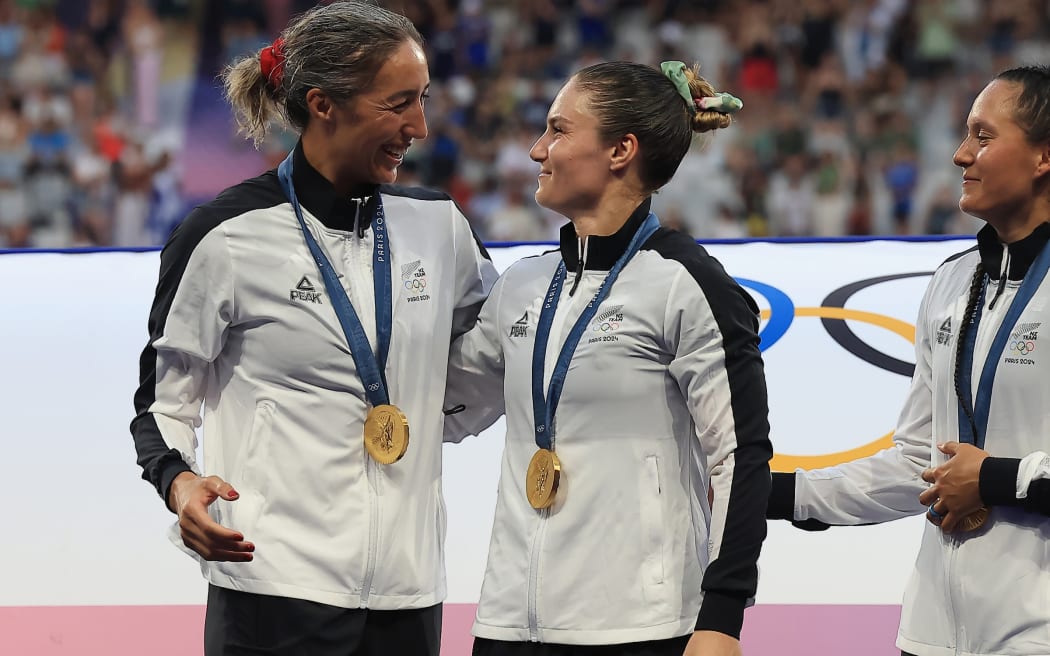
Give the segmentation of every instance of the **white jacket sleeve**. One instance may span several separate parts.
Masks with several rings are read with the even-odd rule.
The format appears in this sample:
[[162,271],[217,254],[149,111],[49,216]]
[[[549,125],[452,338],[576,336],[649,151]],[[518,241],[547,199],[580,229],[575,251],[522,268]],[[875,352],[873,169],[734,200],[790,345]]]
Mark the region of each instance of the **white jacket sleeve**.
[[455,271],[456,281],[456,298],[453,312],[452,335],[453,340],[468,331],[473,326],[482,305],[489,294],[498,276],[496,271],[486,250],[454,203],[450,203],[453,213],[453,228],[455,239],[456,263]]
[[921,478],[922,471],[930,466],[933,446],[932,425],[931,343],[926,315],[930,292],[928,288],[920,306],[915,343],[916,365],[910,388],[898,420],[893,446],[873,455],[840,465],[811,471],[797,470],[794,477],[794,520],[814,519],[831,525],[852,525],[883,522],[923,513],[926,509],[918,500],[919,494],[928,486]]
[[140,358],[140,386],[135,396],[136,415],[131,427],[144,479],[151,481],[165,500],[172,480],[179,472],[191,470],[198,473],[195,452],[197,442],[194,429],[201,424],[201,409],[211,365],[222,351],[234,310],[234,274],[223,231],[214,225],[201,210],[196,210],[177,228],[162,252],[158,287],[149,319],[150,341]]
[[478,434],[493,423],[504,413],[504,360],[500,338],[499,307],[501,301],[504,279],[500,277],[483,306],[472,329],[455,340],[450,349],[444,406],[445,416],[444,442],[458,442],[470,435]]
[[668,369],[685,397],[707,465],[713,497],[709,536],[709,563],[702,582],[704,597],[695,628],[739,636],[744,608],[757,589],[757,562],[766,531],[765,515],[770,483],[769,461],[773,454],[769,434],[766,388],[758,335],[758,310],[750,296],[724,272],[720,264],[694,247],[690,257],[682,257],[684,267],[674,284],[665,320],[665,334],[674,353]]

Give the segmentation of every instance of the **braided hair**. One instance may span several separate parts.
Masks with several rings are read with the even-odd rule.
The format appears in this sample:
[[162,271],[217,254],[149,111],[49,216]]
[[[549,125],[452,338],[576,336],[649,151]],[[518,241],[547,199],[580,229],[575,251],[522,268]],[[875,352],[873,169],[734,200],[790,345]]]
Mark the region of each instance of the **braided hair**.
[[983,262],[979,262],[974,271],[956,345],[954,372],[954,386],[956,394],[970,423],[975,441],[978,439],[976,425],[974,418],[972,398],[965,398],[961,388],[962,362],[968,333],[976,316],[977,306],[984,284],[985,272]]

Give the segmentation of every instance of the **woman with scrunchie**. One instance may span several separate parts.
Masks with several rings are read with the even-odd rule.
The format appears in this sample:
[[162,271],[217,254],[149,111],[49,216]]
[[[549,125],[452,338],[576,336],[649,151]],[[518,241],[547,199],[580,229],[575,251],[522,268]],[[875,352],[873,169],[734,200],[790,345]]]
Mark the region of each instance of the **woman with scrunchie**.
[[517,262],[497,281],[475,327],[454,344],[449,366],[456,372],[445,405],[463,408],[446,420],[446,440],[455,441],[484,428],[506,409],[507,435],[487,566],[474,628],[476,656],[682,656],[739,655],[744,608],[756,592],[758,555],[766,532],[764,515],[770,475],[766,392],[755,302],[692,238],[661,226],[650,208],[651,195],[671,179],[696,133],[727,127],[741,102],[728,94],[716,94],[709,83],[681,62],[664,62],[662,71],[636,63],[614,62],[587,67],[571,77],[550,107],[546,130],[530,152],[540,167],[537,203],[567,217],[558,250]]
[[[405,17],[363,2],[339,2],[297,16],[273,44],[224,71],[225,89],[246,134],[259,144],[273,118],[284,117],[302,136],[280,167],[229,188],[185,217],[163,249],[132,425],[139,465],[178,519],[173,540],[198,560],[209,587],[204,639],[206,656],[245,654],[340,656],[392,654],[438,656],[444,595],[444,509],[441,494],[442,404],[449,344],[472,325],[496,273],[464,217],[446,194],[392,185],[409,146],[428,135],[423,109],[430,81],[420,35]],[[197,461],[195,430],[203,424],[204,459]]]

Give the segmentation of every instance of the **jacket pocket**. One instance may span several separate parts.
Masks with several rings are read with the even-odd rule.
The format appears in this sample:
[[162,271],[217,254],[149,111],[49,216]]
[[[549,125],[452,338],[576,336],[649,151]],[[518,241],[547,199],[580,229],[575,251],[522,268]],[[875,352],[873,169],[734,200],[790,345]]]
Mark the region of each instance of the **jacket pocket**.
[[273,466],[270,456],[270,444],[276,407],[272,400],[266,399],[257,402],[250,429],[238,454],[237,462],[229,468],[230,476],[229,482],[239,493],[238,499],[231,502],[218,502],[212,506],[219,511],[216,520],[225,526],[243,532],[248,540],[253,539],[248,534],[255,526],[262,512],[265,498],[266,484],[266,468]]
[[643,469],[640,494],[640,506],[643,547],[643,572],[645,584],[650,585],[661,584],[664,580],[663,536],[664,528],[664,515],[658,455],[646,455]]
[[276,410],[274,401],[267,399],[262,399],[256,405],[251,427],[243,448],[236,469],[240,484],[248,488],[259,490],[264,486],[265,477],[264,470],[274,465],[270,459],[272,431]]

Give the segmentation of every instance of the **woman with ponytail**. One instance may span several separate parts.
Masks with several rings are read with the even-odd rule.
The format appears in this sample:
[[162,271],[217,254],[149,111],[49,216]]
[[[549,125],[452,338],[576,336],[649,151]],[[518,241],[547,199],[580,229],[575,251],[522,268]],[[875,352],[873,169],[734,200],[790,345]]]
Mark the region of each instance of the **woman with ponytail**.
[[[250,654],[340,656],[392,654],[438,656],[444,581],[444,509],[441,494],[442,403],[450,341],[472,325],[496,273],[455,203],[442,193],[392,185],[408,148],[428,133],[423,111],[430,79],[418,32],[406,18],[363,1],[329,3],[298,16],[271,45],[231,66],[224,74],[226,93],[244,133],[258,145],[273,121],[284,120],[300,133],[299,143],[278,168],[231,187],[188,214],[163,249],[131,429],[143,474],[178,518],[173,540],[198,560],[209,587],[204,641],[207,656]],[[203,461],[198,461],[195,429],[203,425]]]
[[1050,366],[1043,326],[1050,326],[1050,66],[1026,66],[1002,72],[974,100],[954,163],[962,170],[961,210],[988,223],[978,234],[976,247],[950,258],[937,269],[922,302],[916,328],[916,369],[891,448],[876,455],[823,470],[774,475],[768,517],[791,520],[804,529],[882,522],[924,513],[928,521],[912,576],[905,593],[897,645],[903,653],[919,656],[1050,655],[1050,412]]
[[726,127],[741,101],[714,88],[683,62],[664,62],[662,70],[627,62],[610,62],[579,70],[562,88],[549,111],[546,130],[530,151],[539,168],[538,203],[567,217],[558,250],[513,264],[498,281],[473,330],[454,344],[450,367],[473,372],[475,378],[455,377],[445,404],[466,406],[446,421],[447,440],[479,432],[506,407],[507,435],[488,562],[474,628],[475,656],[737,656],[744,609],[756,591],[758,554],[764,537],[771,447],[768,437],[766,391],[758,340],[758,310],[749,295],[690,236],[662,227],[650,209],[651,195],[673,177],[695,134]]

